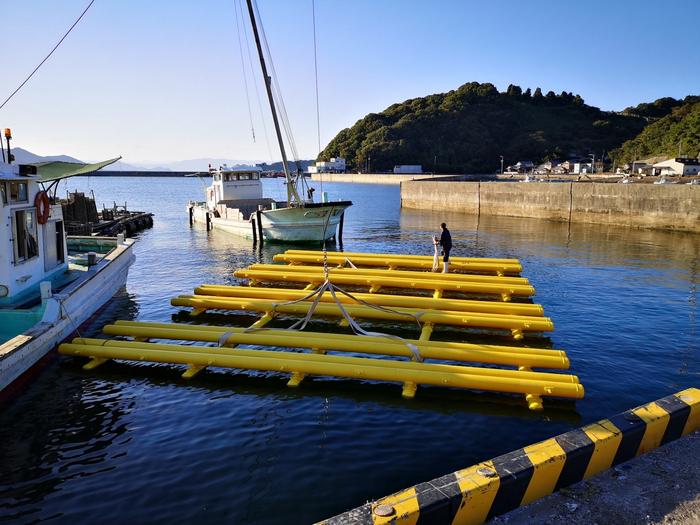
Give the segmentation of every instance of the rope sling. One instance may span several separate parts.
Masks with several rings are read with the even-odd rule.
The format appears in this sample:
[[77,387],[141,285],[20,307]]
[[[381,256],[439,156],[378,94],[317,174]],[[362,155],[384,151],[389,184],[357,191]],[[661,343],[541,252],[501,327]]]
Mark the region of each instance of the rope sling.
[[[323,264],[324,280],[322,284],[302,298],[290,301],[273,303],[271,311],[267,314],[274,318],[277,314],[277,307],[296,304],[314,299],[305,316],[283,330],[302,331],[306,328],[323,296],[327,292],[331,295],[333,301],[340,311],[342,316],[355,335],[362,336],[381,337],[401,342],[409,348],[415,361],[422,363],[423,359],[417,346],[398,336],[381,332],[369,331],[362,328],[359,324],[348,312],[337,295],[345,296],[356,303],[383,312],[404,316],[414,321],[421,330],[422,326],[420,320],[423,313],[411,313],[399,311],[377,305],[371,304],[356,297],[349,292],[331,282],[327,250],[324,240],[323,249]],[[223,346],[232,333],[227,331],[219,339],[219,346]],[[268,330],[265,327],[249,327],[243,331],[247,333]],[[329,212],[324,229],[324,238],[331,214]],[[344,259],[351,267],[356,268],[348,258]]]

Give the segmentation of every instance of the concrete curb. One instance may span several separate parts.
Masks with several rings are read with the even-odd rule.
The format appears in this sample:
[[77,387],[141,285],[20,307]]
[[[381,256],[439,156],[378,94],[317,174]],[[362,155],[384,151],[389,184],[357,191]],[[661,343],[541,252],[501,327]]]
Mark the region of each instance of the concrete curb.
[[360,525],[398,524],[425,525],[460,525],[477,524],[531,502],[562,488],[593,476],[611,467],[647,452],[700,428],[700,389],[690,388],[678,393],[558,436],[396,493],[321,522],[325,525],[353,524]]

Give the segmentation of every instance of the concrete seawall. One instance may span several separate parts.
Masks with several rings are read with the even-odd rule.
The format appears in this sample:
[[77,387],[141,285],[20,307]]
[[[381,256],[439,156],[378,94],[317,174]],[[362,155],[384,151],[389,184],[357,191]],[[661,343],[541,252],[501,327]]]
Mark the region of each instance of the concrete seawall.
[[401,205],[405,208],[458,211],[463,213],[538,218],[561,221],[594,223],[700,232],[700,186],[676,185],[590,183],[575,182],[569,183],[514,183],[492,182],[405,181],[401,185]]
[[495,175],[456,175],[434,174],[414,174],[366,173],[359,174],[351,173],[325,173],[321,174],[312,174],[312,180],[316,181],[331,182],[359,183],[370,184],[389,184],[398,185],[405,181],[438,179],[443,180],[471,180],[469,179],[477,180],[481,178],[495,178]]

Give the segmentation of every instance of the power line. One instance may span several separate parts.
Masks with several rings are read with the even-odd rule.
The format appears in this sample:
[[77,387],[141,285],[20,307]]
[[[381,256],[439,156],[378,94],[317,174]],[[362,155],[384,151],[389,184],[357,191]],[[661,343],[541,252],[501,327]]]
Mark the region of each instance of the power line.
[[0,111],[14,96],[32,77],[39,69],[51,56],[61,44],[87,12],[94,2],[96,0],[91,0],[87,6],[63,36],[40,63],[35,68],[31,73],[5,100],[0,106]]

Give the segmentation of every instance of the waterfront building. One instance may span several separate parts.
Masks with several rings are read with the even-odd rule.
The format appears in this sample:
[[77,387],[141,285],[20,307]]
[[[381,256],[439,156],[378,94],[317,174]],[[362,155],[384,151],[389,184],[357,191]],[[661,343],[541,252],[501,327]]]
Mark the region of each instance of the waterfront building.
[[665,175],[670,176],[683,176],[696,175],[700,173],[700,159],[683,157],[675,158],[653,164],[653,174],[663,176]]
[[346,158],[336,157],[338,158],[331,158],[330,161],[320,161],[316,162],[314,166],[308,166],[308,173],[314,174],[315,173],[346,173]]

